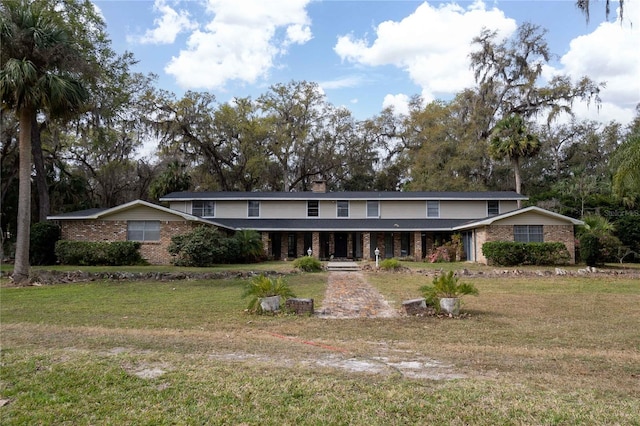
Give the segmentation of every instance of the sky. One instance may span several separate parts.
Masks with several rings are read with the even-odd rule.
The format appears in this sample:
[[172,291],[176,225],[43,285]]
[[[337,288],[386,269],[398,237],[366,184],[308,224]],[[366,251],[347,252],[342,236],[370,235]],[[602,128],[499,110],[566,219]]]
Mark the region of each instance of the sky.
[[388,106],[393,106],[396,112],[405,113],[410,96],[421,95],[426,101],[451,99],[458,92],[475,84],[469,65],[472,39],[484,28],[495,30],[502,37],[512,36],[520,23],[530,22],[547,30],[546,39],[555,58],[544,68],[543,79],[565,73],[575,81],[585,75],[597,82],[606,82],[606,87],[601,91],[602,107],[578,103],[574,105],[576,117],[607,123],[614,120],[626,126],[635,116],[635,109],[640,100],[640,0],[625,0],[623,21],[618,18],[618,3],[614,2],[609,19],[605,18],[604,0],[593,0],[589,22],[575,6],[575,0],[554,0],[462,1],[454,2],[378,0],[93,0],[104,17],[115,51],[131,51],[139,62],[134,71],[158,74],[157,87],[182,96],[186,90],[211,92],[221,104],[237,97],[258,97],[275,84],[304,80],[318,83],[331,105],[347,107],[358,120],[372,118]]

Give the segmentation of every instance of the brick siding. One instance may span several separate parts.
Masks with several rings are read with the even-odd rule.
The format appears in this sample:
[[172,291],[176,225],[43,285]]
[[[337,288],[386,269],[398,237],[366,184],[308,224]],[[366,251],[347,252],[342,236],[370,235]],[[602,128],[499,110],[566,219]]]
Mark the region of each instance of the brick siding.
[[[498,241],[514,241],[513,225],[494,225],[477,229],[476,239],[478,250],[476,262],[487,264],[487,260],[482,253],[481,248],[485,242]],[[562,242],[566,246],[571,258],[570,263],[575,265],[575,248],[574,229],[573,225],[543,225],[543,238],[545,242]]]
[[[89,220],[66,220],[60,222],[61,230],[61,239],[65,240],[82,241],[102,241],[106,242],[123,241],[127,241],[127,221]],[[151,242],[142,242],[140,250],[141,256],[151,264],[155,264],[162,265],[171,264],[172,257],[168,252],[168,247],[173,236],[188,233],[196,227],[201,225],[194,222],[178,221],[160,221],[160,240]]]

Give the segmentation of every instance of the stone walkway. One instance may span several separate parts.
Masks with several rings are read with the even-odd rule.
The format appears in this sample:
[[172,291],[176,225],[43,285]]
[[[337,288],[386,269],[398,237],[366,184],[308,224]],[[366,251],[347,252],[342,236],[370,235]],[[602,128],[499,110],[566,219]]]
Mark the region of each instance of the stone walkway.
[[321,308],[317,310],[318,316],[322,318],[374,318],[381,317],[388,318],[400,316],[398,312],[390,307],[379,292],[368,283],[361,272],[330,272],[327,287],[323,303]]

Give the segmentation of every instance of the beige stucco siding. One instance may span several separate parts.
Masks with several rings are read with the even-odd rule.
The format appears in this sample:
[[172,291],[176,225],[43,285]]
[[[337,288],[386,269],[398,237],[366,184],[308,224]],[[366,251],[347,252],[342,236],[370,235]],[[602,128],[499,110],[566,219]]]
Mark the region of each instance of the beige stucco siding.
[[183,201],[173,201],[169,203],[169,208],[175,210],[185,213],[191,214],[191,202]]
[[494,225],[567,225],[568,221],[563,219],[545,215],[534,212],[528,212],[517,215],[496,221],[495,220]]
[[[440,218],[463,219],[473,219],[488,217],[488,202],[485,200],[472,201],[454,200],[444,200],[440,202]],[[499,203],[500,214],[506,213],[517,209],[517,202],[513,201],[501,201]]]
[[358,219],[362,218],[366,218],[366,201],[362,200],[351,200],[349,208],[349,217]]
[[132,220],[149,220],[172,221],[184,221],[184,219],[178,215],[144,206],[137,206],[132,208],[117,212],[104,217],[103,220],[114,221],[125,220],[123,221]]
[[[379,200],[380,219],[421,219],[427,216],[426,200]],[[276,218],[307,219],[307,200],[260,200],[260,218],[267,219]],[[472,201],[460,200],[440,200],[440,218],[471,219],[483,218],[487,216],[487,200]],[[248,201],[244,200],[215,200],[215,218],[247,218]],[[319,200],[319,217],[328,219],[337,217],[336,200]],[[366,200],[349,200],[349,218],[366,218]],[[180,201],[171,203],[170,208],[191,214],[191,202]],[[509,201],[500,201],[500,214],[517,209],[517,203]]]
[[518,206],[517,201],[513,200],[507,200],[509,201],[501,200],[500,203],[500,214],[506,213],[514,210],[518,209]]
[[268,201],[262,200],[260,207],[260,217],[267,219],[275,219],[282,218],[299,219],[307,217],[307,204],[306,200],[294,200],[288,201],[284,200],[272,201]]
[[215,212],[215,218],[246,218],[248,213],[247,201],[216,201]]
[[386,219],[421,219],[426,218],[426,201],[420,200],[384,200],[380,202],[380,210],[381,218]]

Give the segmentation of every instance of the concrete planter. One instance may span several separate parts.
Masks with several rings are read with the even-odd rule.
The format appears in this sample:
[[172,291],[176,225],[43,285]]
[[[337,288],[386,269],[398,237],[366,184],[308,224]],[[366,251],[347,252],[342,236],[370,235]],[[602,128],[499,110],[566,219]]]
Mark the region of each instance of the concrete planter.
[[269,297],[265,297],[260,299],[260,305],[262,310],[266,312],[275,312],[280,310],[280,296],[271,296]]
[[460,298],[440,298],[440,307],[443,312],[454,315],[458,315],[460,311]]

